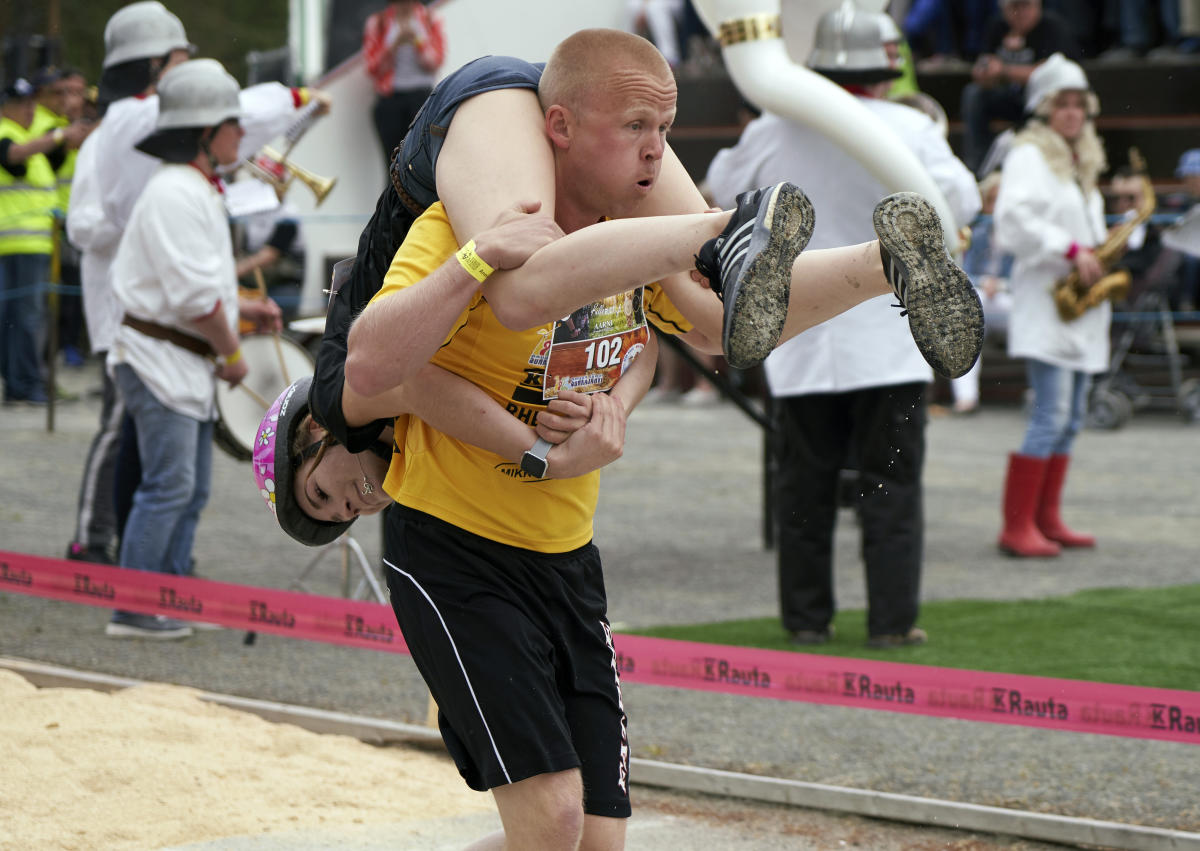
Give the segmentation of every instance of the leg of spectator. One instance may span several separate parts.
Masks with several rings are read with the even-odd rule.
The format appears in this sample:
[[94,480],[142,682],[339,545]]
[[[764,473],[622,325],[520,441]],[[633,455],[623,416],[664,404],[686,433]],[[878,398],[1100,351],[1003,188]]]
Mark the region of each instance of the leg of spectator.
[[1120,0],[1119,11],[1121,45],[1143,54],[1149,47],[1151,42],[1150,27],[1150,12],[1146,0]]
[[115,469],[111,478],[112,486],[112,506],[118,543],[123,535],[133,504],[134,496],[141,481],[141,463],[137,441],[137,431],[134,419],[126,413],[120,426],[119,444],[116,456]]
[[652,40],[672,68],[677,68],[681,59],[678,38],[676,4],[670,0],[650,0],[646,10],[647,22]]
[[89,555],[106,561],[110,559],[109,550],[119,530],[114,507],[114,481],[125,411],[118,389],[105,368],[106,352],[97,352],[102,380],[102,404],[99,420],[99,427],[91,442],[85,462],[77,504],[77,517],[73,543],[69,546],[68,555],[75,558]]
[[812,633],[815,640],[829,629],[835,610],[833,571],[833,538],[837,515],[837,487],[841,468],[844,463],[849,430],[839,411],[838,396],[831,394],[812,394],[775,399],[777,460],[776,505],[778,571],[781,617],[785,631]]
[[1174,46],[1179,42],[1181,34],[1181,15],[1180,0],[1158,0],[1160,22],[1162,29],[1162,43],[1169,46]]
[[957,413],[971,413],[978,410],[980,395],[981,358],[966,374],[950,381],[951,390],[953,398],[953,410]]
[[194,453],[194,464],[195,478],[191,499],[181,515],[172,536],[166,563],[165,571],[184,576],[192,574],[192,554],[195,536],[201,513],[208,501],[211,492],[213,440],[214,424],[210,421],[198,423]]
[[[44,286],[49,273],[49,256],[37,254],[17,254],[11,256],[11,269],[16,287],[10,285],[7,327],[3,330],[8,343],[6,398],[27,401],[44,402],[48,399],[43,374],[42,354],[44,349],[46,315]],[[18,294],[13,298],[14,288]]]
[[919,607],[919,591],[923,552],[923,517],[921,477],[925,452],[925,383],[915,383],[867,389],[855,394],[853,419],[862,492],[859,508],[867,591],[869,636],[904,635],[915,625]]
[[990,143],[986,105],[987,90],[975,83],[969,83],[963,89],[961,101],[961,112],[964,125],[963,136],[963,162],[973,172],[977,172]]
[[195,464],[199,422],[170,410],[159,402],[130,367],[119,364],[114,375],[127,407],[137,424],[143,475],[122,540],[120,564],[124,567],[153,572],[167,572],[172,538],[180,518],[192,499],[195,485]]
[[15,278],[11,270],[12,263],[11,256],[0,255],[0,380],[4,385],[4,398],[6,402],[9,398],[10,394],[9,357],[9,349],[13,342],[13,337],[9,332],[10,322],[11,300],[9,296],[9,290],[15,288]]

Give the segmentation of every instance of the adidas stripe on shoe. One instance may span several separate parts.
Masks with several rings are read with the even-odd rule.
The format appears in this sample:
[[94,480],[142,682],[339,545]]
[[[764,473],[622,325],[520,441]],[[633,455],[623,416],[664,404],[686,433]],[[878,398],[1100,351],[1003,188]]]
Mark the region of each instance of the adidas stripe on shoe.
[[697,256],[697,270],[706,277],[724,303],[722,346],[727,361],[734,368],[747,369],[761,362],[777,345],[787,316],[792,265],[811,237],[814,223],[813,208],[804,193],[793,184],[785,182],[738,195],[736,209],[721,235],[705,243]]

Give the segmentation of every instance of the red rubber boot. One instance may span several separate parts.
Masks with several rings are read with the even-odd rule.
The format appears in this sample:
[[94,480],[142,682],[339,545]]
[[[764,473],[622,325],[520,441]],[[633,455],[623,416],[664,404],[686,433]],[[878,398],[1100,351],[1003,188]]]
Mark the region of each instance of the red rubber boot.
[[1010,455],[1003,502],[1004,528],[997,543],[1001,550],[1011,555],[1021,557],[1052,557],[1060,555],[1060,546],[1043,535],[1035,521],[1049,460],[1014,453]]
[[1058,454],[1050,457],[1046,470],[1036,517],[1037,527],[1045,537],[1065,547],[1074,548],[1090,548],[1096,545],[1095,537],[1090,535],[1073,531],[1064,524],[1060,515],[1060,507],[1061,495],[1070,459],[1069,455]]

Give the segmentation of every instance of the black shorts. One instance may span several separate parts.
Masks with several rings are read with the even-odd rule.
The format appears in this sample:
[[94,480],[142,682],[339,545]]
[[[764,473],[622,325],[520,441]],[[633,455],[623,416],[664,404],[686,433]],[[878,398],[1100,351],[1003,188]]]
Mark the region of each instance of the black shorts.
[[585,813],[610,817],[629,817],[627,727],[607,613],[599,551],[591,544],[563,554],[546,554],[503,545],[467,532],[424,513],[397,505],[388,511],[385,521],[385,568],[393,607],[410,651],[439,708],[439,724],[445,744],[470,788],[482,791],[542,774],[581,768]]

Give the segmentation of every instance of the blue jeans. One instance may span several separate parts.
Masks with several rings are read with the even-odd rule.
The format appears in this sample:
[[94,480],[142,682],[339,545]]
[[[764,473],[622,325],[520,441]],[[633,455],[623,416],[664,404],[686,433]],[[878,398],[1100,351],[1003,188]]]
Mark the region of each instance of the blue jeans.
[[438,200],[435,182],[435,165],[453,116],[462,102],[478,94],[499,89],[524,88],[536,90],[544,63],[533,64],[508,56],[486,56],[468,63],[442,80],[422,106],[405,136],[398,173],[404,189],[424,209]]
[[1120,44],[1139,50],[1144,50],[1156,44],[1153,34],[1153,6],[1157,6],[1158,15],[1161,26],[1161,38],[1157,41],[1167,44],[1174,44],[1179,39],[1180,25],[1179,0],[1119,0],[1119,12]]
[[40,360],[45,341],[45,298],[41,288],[48,280],[50,255],[46,254],[0,254],[0,376],[4,381],[4,400],[47,400]]
[[1044,459],[1054,454],[1069,454],[1074,440],[1083,425],[1090,380],[1090,376],[1086,373],[1057,366],[1033,359],[1026,359],[1027,378],[1034,393],[1033,407],[1020,454]]
[[199,516],[210,495],[214,422],[198,420],[171,410],[157,400],[130,365],[120,364],[114,369],[114,378],[127,412],[135,421],[143,477],[134,495],[132,508],[121,539],[120,564],[124,567],[146,571],[187,575]]

